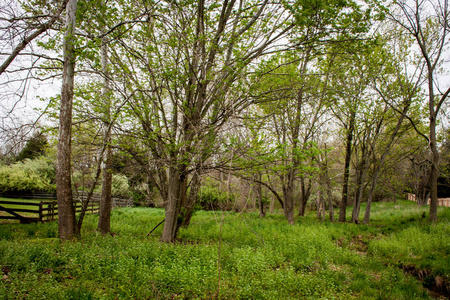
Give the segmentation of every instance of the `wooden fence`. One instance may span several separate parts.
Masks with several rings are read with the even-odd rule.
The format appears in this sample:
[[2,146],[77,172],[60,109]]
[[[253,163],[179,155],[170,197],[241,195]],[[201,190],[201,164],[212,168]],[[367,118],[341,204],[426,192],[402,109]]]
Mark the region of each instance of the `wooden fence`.
[[[438,198],[438,206],[449,207],[450,207],[450,198]],[[408,200],[412,201],[417,202],[417,198],[415,194],[412,194],[408,193],[407,196],[407,200]],[[427,204],[428,205],[430,204],[431,200],[432,199],[428,199]]]
[[[18,220],[22,223],[42,222],[55,220],[58,214],[58,207],[55,195],[47,194],[32,194],[28,195],[16,196],[14,197],[24,199],[30,199],[30,200],[18,201],[0,200],[0,212],[3,211],[10,215],[0,215],[0,219],[13,219]],[[80,213],[82,209],[82,203],[87,199],[87,193],[74,192],[73,202],[75,206],[76,213]],[[100,209],[100,194],[95,194],[91,198],[86,213],[98,213]],[[134,205],[132,199],[128,199],[112,198],[113,208],[118,207],[129,207]],[[40,202],[30,201],[32,199],[47,199],[46,201],[42,200]],[[13,198],[14,196],[6,196],[2,195],[4,197]]]
[[[56,201],[50,201],[46,202],[42,201],[38,203],[37,202],[19,201],[8,201],[2,200],[0,203],[0,210],[10,214],[6,216],[0,215],[0,219],[13,219],[20,220],[20,223],[42,222],[45,220],[54,219],[56,214]],[[13,206],[15,207],[6,207],[3,205]],[[27,213],[27,215],[19,214],[21,213]],[[30,206],[35,208],[29,208]]]

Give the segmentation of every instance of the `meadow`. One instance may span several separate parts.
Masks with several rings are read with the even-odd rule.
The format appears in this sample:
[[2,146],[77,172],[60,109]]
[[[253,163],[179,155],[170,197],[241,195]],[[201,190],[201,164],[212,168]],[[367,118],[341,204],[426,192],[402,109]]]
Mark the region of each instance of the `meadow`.
[[178,243],[166,244],[159,242],[162,226],[158,227],[151,235],[146,236],[164,217],[164,210],[155,208],[125,208],[113,210],[112,225],[113,236],[103,237],[96,232],[98,215],[87,215],[82,238],[77,241],[61,242],[57,237],[58,230],[56,222],[40,224],[0,224],[0,299],[243,299],[447,299],[450,279],[450,208],[439,208],[439,222],[433,225],[428,222],[428,206],[420,207],[412,202],[399,200],[395,203],[374,203],[371,225],[343,223],[320,222],[312,211],[305,217],[297,217],[295,226],[289,225],[280,211],[260,219],[257,213],[246,213],[203,211],[196,212],[189,228],[180,230]]

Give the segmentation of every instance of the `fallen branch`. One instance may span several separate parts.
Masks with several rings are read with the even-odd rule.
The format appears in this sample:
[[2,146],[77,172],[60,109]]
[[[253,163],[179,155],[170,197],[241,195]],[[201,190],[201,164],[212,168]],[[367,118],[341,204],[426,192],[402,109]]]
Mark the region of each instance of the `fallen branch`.
[[164,224],[165,219],[164,219],[154,227],[147,235],[148,237],[151,233],[152,235],[152,232],[156,230],[163,222]]

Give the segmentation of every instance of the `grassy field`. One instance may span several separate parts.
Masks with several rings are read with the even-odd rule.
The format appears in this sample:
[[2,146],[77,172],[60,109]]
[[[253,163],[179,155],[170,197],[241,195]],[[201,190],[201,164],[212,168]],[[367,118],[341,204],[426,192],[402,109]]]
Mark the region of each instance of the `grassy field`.
[[431,295],[446,300],[444,295],[430,294],[423,286],[440,285],[441,290],[449,283],[450,267],[450,208],[439,208],[439,223],[431,224],[427,222],[428,207],[419,207],[414,203],[405,200],[395,203],[374,203],[371,226],[317,221],[314,211],[303,218],[298,218],[294,226],[288,225],[281,213],[261,218],[255,213],[229,213],[200,211],[195,214],[189,228],[180,230],[177,244],[163,244],[158,241],[162,226],[147,238],[147,233],[164,218],[164,210],[147,208],[126,208],[113,210],[112,229],[116,235],[102,238],[95,231],[98,215],[87,215],[82,240],[64,243],[57,239],[57,222],[25,225],[15,224],[0,225],[0,299],[259,299],[431,299]]

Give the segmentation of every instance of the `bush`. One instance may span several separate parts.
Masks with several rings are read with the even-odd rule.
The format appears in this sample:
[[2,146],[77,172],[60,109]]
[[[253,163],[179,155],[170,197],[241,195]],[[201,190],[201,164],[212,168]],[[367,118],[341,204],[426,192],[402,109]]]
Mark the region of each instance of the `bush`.
[[129,187],[128,179],[125,175],[119,174],[113,174],[112,179],[112,195],[116,197],[126,198],[130,197],[131,193]]
[[55,192],[55,166],[44,158],[32,159],[26,159],[22,162],[18,162],[9,166],[0,166],[0,192],[2,193],[39,192],[37,191],[46,192]]
[[233,193],[228,194],[228,193],[223,191],[216,187],[210,186],[202,186],[201,191],[200,189],[199,196],[198,205],[201,209],[206,210],[225,210],[229,209],[233,206],[226,203],[231,203],[235,201],[236,197]]

